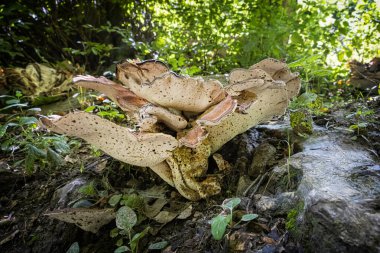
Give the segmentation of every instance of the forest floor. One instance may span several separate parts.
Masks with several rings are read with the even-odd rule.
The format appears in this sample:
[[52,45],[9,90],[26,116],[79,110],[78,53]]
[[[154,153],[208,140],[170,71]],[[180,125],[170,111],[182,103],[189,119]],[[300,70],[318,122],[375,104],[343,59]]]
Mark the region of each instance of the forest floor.
[[[288,155],[289,137],[260,128],[254,128],[227,143],[219,153],[233,166],[230,174],[223,179],[222,193],[214,197],[196,202],[192,202],[185,199],[147,168],[135,168],[117,161],[83,143],[64,158],[64,164],[57,167],[47,167],[36,169],[35,173],[25,174],[21,164],[17,165],[17,161],[24,159],[25,153],[16,152],[11,155],[1,154],[0,159],[0,216],[0,252],[79,252],[73,243],[77,242],[81,252],[111,252],[123,245],[137,252],[295,252],[303,252],[302,245],[298,243],[288,231],[289,221],[288,215],[274,215],[270,213],[261,213],[256,209],[253,193],[247,193],[247,186],[242,186],[240,179],[247,171],[252,159],[252,150],[262,143],[269,143],[276,148],[275,158],[266,168],[269,172]],[[366,146],[377,158],[380,153],[380,97],[374,97],[365,107],[359,102],[333,108],[321,116],[313,116],[314,125],[327,129],[332,128],[347,129],[347,133],[356,141]],[[117,206],[110,201],[115,194],[130,203],[138,216],[138,221],[129,234],[124,234],[117,230],[114,221],[104,226],[96,233],[86,232],[74,225],[48,218],[45,214],[59,207],[70,207],[74,205],[81,207],[103,208]],[[222,240],[215,240],[212,235],[210,221],[223,211],[222,204],[235,196],[241,201],[233,213],[234,217]],[[258,187],[254,194],[271,194],[270,189],[266,188],[267,183],[264,179]],[[58,190],[71,182],[78,182],[79,187],[74,185],[63,198]],[[251,221],[238,222],[244,214],[258,214],[257,218]],[[292,152],[297,153],[297,137],[293,138]],[[150,219],[149,207],[160,216],[156,215]],[[370,119],[364,115],[364,111],[371,110]],[[131,234],[139,234],[139,238],[133,240]],[[134,201],[126,196],[135,196]],[[157,205],[158,199],[165,200]]]

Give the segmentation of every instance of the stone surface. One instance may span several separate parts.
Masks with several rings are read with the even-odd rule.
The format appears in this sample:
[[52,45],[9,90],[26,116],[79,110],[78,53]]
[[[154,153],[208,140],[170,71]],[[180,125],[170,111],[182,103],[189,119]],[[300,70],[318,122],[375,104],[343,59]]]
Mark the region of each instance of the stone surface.
[[[310,252],[380,252],[380,172],[378,163],[371,156],[371,152],[357,143],[350,140],[348,136],[338,132],[330,132],[326,135],[310,137],[303,144],[303,151],[292,156],[289,160],[290,168],[302,177],[297,188],[297,193],[303,202],[304,210],[300,212],[297,218],[298,222],[296,229],[303,234],[301,238],[306,250]],[[288,169],[284,164],[282,171],[287,173]],[[278,173],[282,168],[277,168]]]
[[83,178],[79,177],[74,179],[55,191],[52,199],[51,204],[53,208],[60,209],[68,207],[69,202],[76,200],[78,200],[81,196],[81,194],[77,190],[88,182]]
[[255,152],[253,158],[252,163],[248,171],[248,175],[251,176],[257,176],[266,172],[266,169],[275,162],[276,151],[277,151],[275,147],[272,145],[268,143],[265,142],[261,144],[255,149]]
[[277,195],[273,197],[267,196],[262,196],[261,194],[257,194],[254,196],[257,210],[261,213],[267,213],[269,212],[275,215],[286,215],[290,210],[296,206],[299,201],[299,198],[295,192],[286,192],[278,194]]

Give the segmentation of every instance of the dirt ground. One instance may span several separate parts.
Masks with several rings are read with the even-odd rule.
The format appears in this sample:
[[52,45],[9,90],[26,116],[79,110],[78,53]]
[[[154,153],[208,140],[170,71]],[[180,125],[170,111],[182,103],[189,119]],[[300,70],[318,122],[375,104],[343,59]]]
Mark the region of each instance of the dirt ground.
[[[222,193],[212,198],[195,202],[190,202],[182,197],[158,177],[146,168],[132,168],[104,155],[97,157],[91,156],[89,147],[84,144],[75,154],[71,154],[66,165],[47,171],[39,171],[31,176],[23,174],[21,168],[12,167],[12,163],[22,157],[0,155],[0,252],[14,253],[29,252],[66,252],[74,242],[78,242],[81,252],[114,252],[121,237],[110,237],[110,233],[116,226],[114,221],[103,227],[97,233],[85,232],[74,225],[48,218],[43,214],[56,208],[57,204],[54,195],[55,191],[79,176],[89,182],[96,182],[96,191],[106,193],[93,195],[87,198],[93,207],[103,208],[108,206],[108,200],[113,193],[124,192],[126,188],[143,191],[155,186],[164,187],[164,195],[168,202],[163,208],[169,209],[174,206],[191,206],[190,215],[184,219],[176,218],[165,224],[145,217],[133,228],[135,232],[141,232],[149,225],[149,233],[140,239],[137,252],[268,252],[303,252],[302,246],[297,243],[286,228],[287,215],[274,216],[267,213],[258,213],[254,202],[248,193],[244,196],[236,194],[240,177],[246,174],[252,160],[252,154],[259,143],[271,143],[276,149],[275,160],[265,169],[269,171],[288,154],[287,134],[255,128],[237,137],[224,146],[219,153],[232,165],[232,170],[223,180]],[[240,197],[241,204],[235,209],[233,222],[223,239],[219,241],[213,239],[211,233],[210,220],[222,211],[220,206],[224,200],[233,197]],[[360,136],[352,135],[359,141],[365,143],[378,157],[380,148],[379,125],[380,120],[379,99],[371,105],[375,111],[374,120]],[[322,127],[348,127],[352,124],[338,109],[326,115],[314,118],[315,124]],[[246,213],[256,213],[259,217],[251,221],[238,223],[239,218]],[[165,241],[167,246],[161,249],[148,249],[151,244]],[[270,189],[266,189],[264,181],[255,193],[270,194]],[[345,114],[356,109],[354,105],[343,109]],[[297,153],[297,144],[294,140],[293,152]],[[123,245],[128,245],[125,239]]]

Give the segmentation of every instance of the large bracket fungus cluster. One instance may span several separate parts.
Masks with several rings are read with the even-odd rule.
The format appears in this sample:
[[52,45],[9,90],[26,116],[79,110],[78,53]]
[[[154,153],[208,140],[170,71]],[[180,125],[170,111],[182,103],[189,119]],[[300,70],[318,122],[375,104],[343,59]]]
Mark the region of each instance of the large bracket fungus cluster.
[[135,63],[127,61],[117,66],[117,78],[119,82],[113,82],[103,77],[97,78],[90,76],[78,76],[74,78],[74,83],[79,86],[96,90],[102,92],[115,102],[135,123],[137,127],[133,130],[116,124],[93,114],[82,112],[73,112],[55,120],[43,119],[43,123],[52,131],[82,138],[118,160],[137,166],[149,167],[164,180],[179,191],[183,196],[191,200],[196,200],[220,193],[220,178],[214,174],[207,175],[208,158],[227,142],[237,135],[262,122],[284,113],[290,99],[298,93],[300,88],[300,80],[297,74],[291,73],[286,64],[274,59],[266,59],[246,69],[236,69],[229,74],[229,84],[223,87],[220,81],[180,76],[170,71],[166,64],[153,60]]

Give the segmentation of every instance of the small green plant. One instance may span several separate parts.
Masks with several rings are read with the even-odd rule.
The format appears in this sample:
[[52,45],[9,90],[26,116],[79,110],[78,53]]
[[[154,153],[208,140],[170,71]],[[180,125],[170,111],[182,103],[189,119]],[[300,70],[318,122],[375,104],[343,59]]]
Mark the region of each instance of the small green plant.
[[303,211],[304,207],[304,203],[305,202],[301,201],[296,205],[296,207],[290,210],[287,215],[286,222],[285,226],[287,230],[297,237],[300,235],[299,231],[297,231],[297,219],[300,214]]
[[296,134],[300,136],[305,137],[312,134],[313,132],[313,127],[312,123],[313,123],[311,115],[305,110],[297,110],[299,111],[291,112],[290,115],[290,124],[293,130]]
[[42,168],[62,165],[64,160],[62,156],[69,153],[71,144],[65,136],[54,135],[50,136],[43,132],[37,125],[38,121],[35,115],[41,110],[38,108],[28,108],[28,103],[21,92],[16,92],[15,96],[0,96],[0,99],[4,99],[5,106],[0,109],[0,111],[5,113],[5,122],[0,124],[0,129],[1,151],[10,153],[13,156],[19,153],[23,159],[19,159],[15,162],[15,166],[24,162],[25,170],[28,174],[35,172],[35,166],[37,161]]
[[92,105],[86,108],[84,112],[93,112],[100,116],[110,120],[113,121],[119,122],[125,119],[125,115],[124,114],[119,112],[118,107],[112,102],[107,99],[103,100],[101,105]]
[[371,116],[375,113],[374,110],[370,109],[367,108],[363,106],[364,107],[359,107],[355,113],[350,114],[345,117],[348,119],[354,119],[355,123],[350,125],[349,128],[350,130],[355,131],[357,136],[358,136],[367,128],[370,121],[370,116]]
[[[120,237],[116,243],[117,248],[113,253],[131,252],[133,253],[138,252],[138,246],[139,240],[145,236],[150,230],[149,226],[142,231],[137,233],[132,229],[144,218],[140,214],[144,205],[144,201],[139,195],[131,193],[133,194],[117,194],[112,196],[109,200],[109,204],[114,207],[118,205],[121,205],[116,214],[116,225],[117,227],[110,232],[110,237],[113,238]],[[128,246],[124,245],[125,238],[129,241]]]
[[[224,201],[224,202],[221,206],[223,209],[223,211],[211,220],[211,233],[214,239],[217,240],[221,240],[223,237],[227,228],[227,226],[232,226],[233,218],[233,212],[234,208],[238,206],[240,204],[241,200],[240,198],[231,198],[233,199],[228,199]],[[247,214],[243,215],[238,223],[246,221],[250,221],[257,218],[259,216],[256,214]]]

